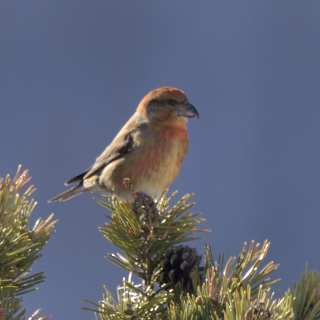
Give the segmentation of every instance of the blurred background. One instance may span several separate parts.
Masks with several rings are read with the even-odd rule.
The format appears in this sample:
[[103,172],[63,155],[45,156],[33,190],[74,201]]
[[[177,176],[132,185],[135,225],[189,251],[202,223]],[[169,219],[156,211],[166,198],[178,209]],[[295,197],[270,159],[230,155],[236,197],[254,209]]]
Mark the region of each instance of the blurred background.
[[86,193],[67,202],[48,204],[47,200],[65,190],[64,182],[89,167],[135,110],[142,97],[152,89],[162,86],[173,86],[183,90],[200,113],[200,120],[189,120],[190,147],[179,176],[168,191],[180,190],[174,201],[186,194],[195,192],[193,212],[201,212],[206,221],[201,227],[211,228],[212,233],[202,235],[203,239],[188,245],[202,253],[204,242],[211,244],[215,258],[225,250],[226,257],[239,254],[244,242],[271,240],[271,246],[266,261],[273,261],[281,265],[273,277],[283,280],[273,288],[285,292],[294,280],[298,280],[306,263],[319,271],[320,177],[320,1],[182,1],[123,1],[95,0],[87,1],[35,0],[31,1],[1,1],[0,6],[0,176],[14,175],[19,164],[29,170],[37,190],[33,196],[39,202],[31,221],[54,212],[59,222],[56,227],[57,231],[43,251],[44,256],[34,265],[33,272],[46,270],[47,279],[36,292],[24,296],[29,316],[39,307],[43,308],[42,315],[53,315],[53,319],[94,319],[94,314],[80,309],[91,306],[82,300],[101,301],[104,284],[113,292],[127,274],[104,259],[108,252],[118,252],[96,229],[105,222],[107,212]]

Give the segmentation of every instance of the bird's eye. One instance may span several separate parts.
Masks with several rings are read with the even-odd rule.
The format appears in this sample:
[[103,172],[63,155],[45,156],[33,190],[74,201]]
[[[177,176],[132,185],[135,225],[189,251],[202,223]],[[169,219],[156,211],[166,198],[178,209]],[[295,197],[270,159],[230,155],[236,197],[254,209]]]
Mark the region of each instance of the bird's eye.
[[174,106],[176,103],[176,101],[172,99],[170,99],[166,101],[167,103],[168,104],[172,106]]

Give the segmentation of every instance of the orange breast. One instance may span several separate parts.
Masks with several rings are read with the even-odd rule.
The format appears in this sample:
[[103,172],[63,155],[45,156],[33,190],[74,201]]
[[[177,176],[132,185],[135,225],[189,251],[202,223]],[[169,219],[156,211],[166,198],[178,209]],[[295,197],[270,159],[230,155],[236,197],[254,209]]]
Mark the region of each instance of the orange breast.
[[[117,169],[115,188],[115,194],[123,192],[122,180],[125,178],[130,178],[135,190],[146,193],[152,196],[158,195],[167,189],[177,176],[180,170],[182,161],[188,150],[188,135],[185,128],[175,127],[162,128],[161,132],[151,137],[143,137],[139,142],[140,146],[134,151],[130,153]],[[119,184],[121,180],[121,186]]]

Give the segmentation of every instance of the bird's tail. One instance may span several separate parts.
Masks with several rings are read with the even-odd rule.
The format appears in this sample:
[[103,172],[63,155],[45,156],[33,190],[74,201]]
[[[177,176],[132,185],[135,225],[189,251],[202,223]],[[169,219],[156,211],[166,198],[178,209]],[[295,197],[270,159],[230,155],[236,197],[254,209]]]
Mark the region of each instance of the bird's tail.
[[82,185],[84,184],[80,184],[60,194],[53,198],[48,201],[50,203],[56,201],[65,201],[70,199],[80,194],[85,191],[86,188]]

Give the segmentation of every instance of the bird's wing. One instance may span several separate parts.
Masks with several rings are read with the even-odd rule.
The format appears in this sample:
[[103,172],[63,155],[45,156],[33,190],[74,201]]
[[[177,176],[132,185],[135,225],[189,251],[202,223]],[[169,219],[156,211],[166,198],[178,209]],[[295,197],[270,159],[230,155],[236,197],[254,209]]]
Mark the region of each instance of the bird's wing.
[[123,137],[123,139],[115,141],[109,146],[106,149],[96,160],[94,164],[87,172],[83,178],[87,178],[91,175],[98,171],[112,162],[122,157],[126,154],[127,154],[133,149],[134,145],[134,141],[132,133],[130,132]]
[[113,141],[103,152],[96,160],[94,164],[87,170],[81,174],[67,181],[64,185],[68,185],[74,182],[80,181],[89,177],[92,175],[96,174],[100,171],[106,166],[112,162],[122,157],[132,151],[136,146],[135,139],[136,133],[146,128],[146,124],[144,123],[139,125],[133,130],[123,130],[123,134],[118,135]]

